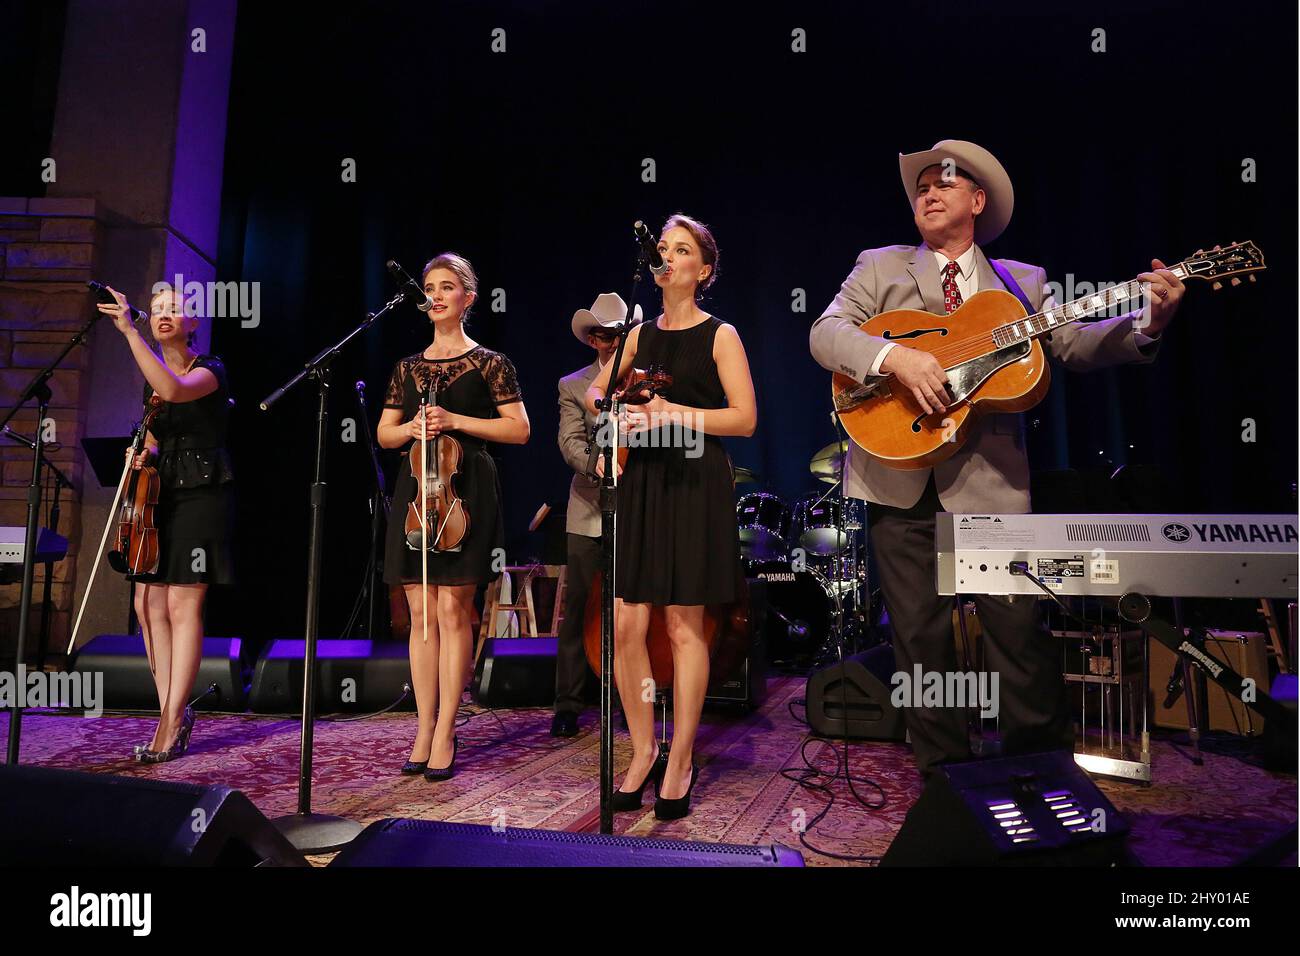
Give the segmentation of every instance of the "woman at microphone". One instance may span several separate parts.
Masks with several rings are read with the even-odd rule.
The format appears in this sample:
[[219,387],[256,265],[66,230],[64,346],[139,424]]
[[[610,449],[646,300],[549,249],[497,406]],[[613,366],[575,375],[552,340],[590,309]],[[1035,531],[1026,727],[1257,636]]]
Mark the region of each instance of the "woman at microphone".
[[[701,296],[716,280],[720,253],[708,226],[679,213],[666,221],[657,248],[666,269],[654,279],[662,295],[662,312],[656,319],[634,327],[628,336],[617,380],[633,367],[662,366],[673,378],[664,394],[628,413],[629,451],[626,468],[619,481],[615,584],[615,677],[633,746],[633,757],[622,785],[613,795],[615,811],[638,809],[646,783],[655,780],[655,816],[663,821],[686,816],[697,774],[692,755],[709,675],[709,648],[704,636],[704,606],[735,601],[739,558],[731,463],[719,439],[723,436],[751,436],[756,426],[756,401],[746,354],[736,329],[700,308]],[[643,692],[653,682],[646,641],[652,606],[664,607],[673,660],[673,737],[668,755],[658,749],[654,730],[653,697]],[[611,367],[600,372],[586,396],[591,411],[610,389]],[[632,442],[637,432],[661,430],[655,441]]]
[[[502,354],[488,349],[466,336],[465,323],[477,295],[478,279],[469,261],[449,251],[430,260],[423,269],[421,283],[427,299],[432,341],[422,352],[400,360],[393,369],[376,435],[381,447],[405,449],[392,499],[385,551],[385,581],[403,586],[410,613],[409,657],[418,718],[417,733],[402,774],[423,774],[427,781],[450,779],[458,746],[455,730],[457,713],[471,664],[471,622],[475,590],[499,573],[504,546],[499,480],[487,443],[524,444],[531,431],[513,364]],[[431,440],[440,434],[456,438],[464,453],[454,487],[470,519],[467,533],[456,550],[427,551],[427,588],[423,586],[422,552],[405,535],[405,514],[421,492],[412,470],[421,439]],[[422,408],[422,399],[432,391],[437,401]]]
[[185,755],[196,718],[189,702],[201,660],[204,604],[209,586],[234,584],[232,543],[234,505],[233,474],[226,446],[230,405],[225,366],[217,356],[197,353],[193,346],[199,318],[187,314],[181,294],[160,284],[150,302],[149,325],[157,353],[136,328],[133,311],[122,294],[109,288],[115,303],[98,305],[124,337],[145,380],[144,403],[147,411],[154,394],[164,402],[147,433],[139,464],[155,461],[161,483],[155,517],[159,542],[158,571],[131,577],[136,584],[134,603],[160,702],[160,719],[149,745],[136,747],[136,759],[144,763],[162,763]]

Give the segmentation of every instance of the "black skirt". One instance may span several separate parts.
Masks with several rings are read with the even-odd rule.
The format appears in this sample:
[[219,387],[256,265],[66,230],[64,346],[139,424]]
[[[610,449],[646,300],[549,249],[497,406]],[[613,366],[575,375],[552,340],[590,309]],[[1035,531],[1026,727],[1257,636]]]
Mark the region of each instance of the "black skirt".
[[234,500],[233,483],[226,483],[183,489],[161,488],[154,519],[159,533],[159,568],[155,574],[135,576],[131,579],[144,583],[231,585],[235,583],[233,553],[234,523]]
[[701,605],[730,603],[736,599],[738,556],[738,534],[730,460],[720,442],[710,437],[703,440],[703,455],[688,458],[682,447],[631,448],[626,469],[618,484],[615,594],[629,602],[661,605]]
[[[484,444],[460,438],[464,454],[459,472],[453,482],[453,488],[463,502],[469,517],[469,529],[457,551],[428,551],[428,582],[432,585],[483,585],[498,575],[505,565],[504,532],[499,481],[495,463]],[[404,456],[391,502],[385,545],[384,581],[390,585],[422,583],[421,552],[408,546],[405,534],[405,525],[409,504],[416,499],[418,485],[412,473],[409,456]]]

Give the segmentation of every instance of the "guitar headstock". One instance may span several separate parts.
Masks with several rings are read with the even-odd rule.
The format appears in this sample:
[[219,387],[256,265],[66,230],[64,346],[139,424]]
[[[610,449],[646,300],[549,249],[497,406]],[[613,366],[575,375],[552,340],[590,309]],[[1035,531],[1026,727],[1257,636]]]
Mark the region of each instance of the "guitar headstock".
[[1232,286],[1240,284],[1240,276],[1249,274],[1249,281],[1255,281],[1253,273],[1266,269],[1262,252],[1251,240],[1200,252],[1180,263],[1184,272],[1183,279],[1198,278],[1212,282],[1214,290],[1220,289],[1225,279],[1231,279]]

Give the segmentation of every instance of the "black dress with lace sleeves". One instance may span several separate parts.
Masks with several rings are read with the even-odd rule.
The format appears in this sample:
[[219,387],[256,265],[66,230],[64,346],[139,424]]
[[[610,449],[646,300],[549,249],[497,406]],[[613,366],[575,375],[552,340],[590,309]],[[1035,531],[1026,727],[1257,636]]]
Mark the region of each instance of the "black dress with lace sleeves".
[[[504,355],[479,346],[450,359],[428,359],[419,354],[402,359],[395,365],[385,397],[385,409],[401,409],[403,424],[414,417],[426,392],[435,403],[457,414],[479,418],[500,418],[498,406],[522,400],[514,366]],[[456,432],[446,432],[460,442],[465,455],[453,488],[464,503],[469,517],[469,529],[457,552],[428,552],[428,581],[436,585],[482,584],[494,578],[504,564],[504,529],[498,473],[484,440]],[[421,580],[421,553],[407,545],[404,530],[408,507],[415,499],[419,489],[412,473],[410,454],[419,454],[415,441],[405,445],[394,489],[385,546],[385,581],[390,584],[418,584]]]

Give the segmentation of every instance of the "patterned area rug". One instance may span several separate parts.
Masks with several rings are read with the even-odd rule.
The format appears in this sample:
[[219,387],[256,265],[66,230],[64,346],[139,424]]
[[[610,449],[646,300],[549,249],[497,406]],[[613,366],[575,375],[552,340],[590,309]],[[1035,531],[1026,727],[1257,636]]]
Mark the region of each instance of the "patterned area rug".
[[[809,866],[863,863],[884,853],[921,790],[906,744],[850,743],[849,762],[860,803],[841,776],[827,786],[834,805],[800,842],[799,828],[826,808],[830,795],[805,789],[795,780],[806,763],[834,773],[843,746],[808,738],[802,719],[803,680],[776,676],[763,707],[747,715],[706,711],[696,752],[700,771],[689,817],[669,823],[656,822],[649,797],[642,811],[616,816],[616,833],[752,845],[781,843],[801,850]],[[412,714],[392,714],[361,720],[321,720],[316,723],[312,809],[361,822],[397,817],[594,832],[598,823],[598,731],[594,710],[584,714],[579,736],[564,741],[549,736],[550,712],[545,708],[487,711],[465,705],[456,777],[437,784],[395,773],[407,756],[416,721]],[[1209,752],[1200,768],[1168,739],[1153,742],[1154,785],[1101,781],[1099,785],[1133,827],[1130,849],[1147,866],[1228,865],[1274,838],[1297,819],[1296,777],[1268,772],[1240,757]],[[298,719],[244,715],[200,715],[188,755],[171,763],[143,767],[129,758],[133,745],[147,742],[155,724],[149,717],[113,716],[91,719],[34,711],[23,717],[22,763],[85,771],[229,786],[243,791],[269,818],[294,812],[297,805]],[[620,780],[631,754],[625,734],[617,735],[615,772]],[[7,715],[0,714],[0,735],[7,731]]]

